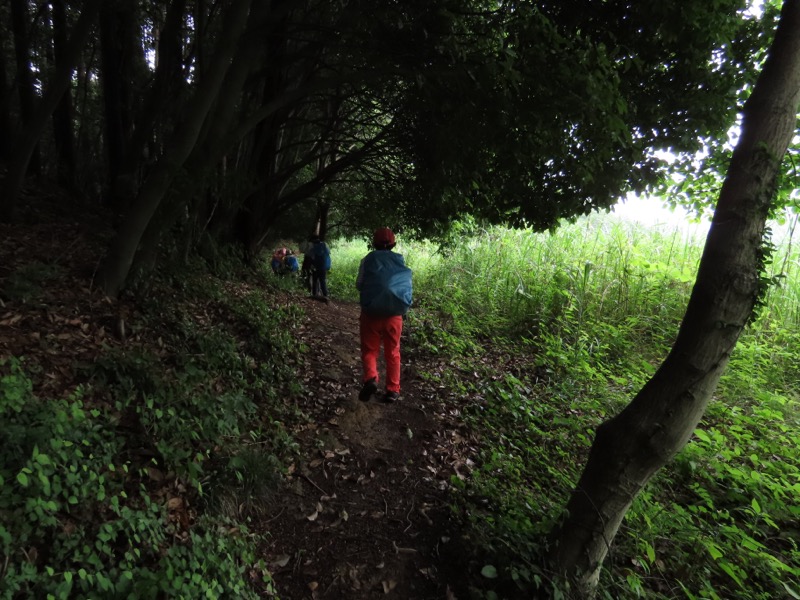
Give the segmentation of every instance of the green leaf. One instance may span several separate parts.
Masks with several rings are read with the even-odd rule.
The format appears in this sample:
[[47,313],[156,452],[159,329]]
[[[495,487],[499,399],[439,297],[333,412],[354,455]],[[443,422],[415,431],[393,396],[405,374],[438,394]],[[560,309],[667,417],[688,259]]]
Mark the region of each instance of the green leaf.
[[707,433],[703,430],[697,428],[694,432],[695,436],[702,441],[706,442],[706,443],[710,442],[710,438]]
[[710,542],[706,542],[706,547],[709,553],[714,560],[718,560],[720,558],[724,556],[724,555],[716,545]]
[[740,578],[736,573],[732,564],[726,561],[719,561],[719,567],[734,580],[737,584],[741,586],[742,582]]
[[490,579],[494,579],[498,577],[497,569],[492,565],[485,565],[481,571],[482,576]]
[[44,465],[50,465],[52,464],[50,459],[48,455],[39,453],[35,455],[35,459],[39,464]]
[[752,498],[751,505],[753,509],[756,514],[760,514],[762,512],[761,509],[760,505],[757,500],[756,498]]
[[22,472],[20,472],[17,476],[17,481],[24,487],[28,487],[29,483],[29,481],[26,473]]
[[655,562],[655,553],[654,549],[650,544],[646,544],[645,548],[648,559],[651,564]]
[[783,585],[786,591],[789,595],[790,596],[795,599],[800,600],[800,592],[799,592],[787,584],[788,583],[783,582]]

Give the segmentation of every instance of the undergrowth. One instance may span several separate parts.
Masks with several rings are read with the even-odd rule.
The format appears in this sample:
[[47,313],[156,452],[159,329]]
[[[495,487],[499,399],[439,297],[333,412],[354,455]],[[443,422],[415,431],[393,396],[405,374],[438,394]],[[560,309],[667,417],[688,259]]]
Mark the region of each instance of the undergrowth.
[[0,363],[0,462],[0,580],[3,598],[260,597],[271,589],[271,575],[255,553],[259,539],[248,527],[248,519],[259,511],[279,481],[285,456],[297,450],[284,422],[301,417],[281,399],[299,391],[290,367],[298,354],[287,326],[298,316],[293,307],[276,308],[264,292],[261,279],[243,285],[241,271],[221,279],[196,266],[182,274],[149,282],[127,344],[108,350],[91,366],[75,364],[85,383],[62,397],[37,397],[31,379],[36,363],[13,357]]
[[[646,230],[638,226],[595,216],[549,234],[481,228],[467,221],[451,246],[437,248],[427,244],[408,244],[400,250],[414,271],[416,309],[408,316],[412,344],[418,351],[441,357],[448,367],[432,375],[464,403],[464,415],[482,442],[470,478],[453,477],[455,510],[465,519],[466,531],[458,562],[466,565],[467,594],[474,599],[528,598],[538,591],[555,598],[569,596],[569,591],[547,573],[542,558],[548,552],[548,535],[558,519],[584,463],[597,426],[625,406],[654,372],[674,342],[695,275],[702,242],[678,231]],[[768,291],[768,304],[740,340],[710,408],[689,445],[641,493],[630,510],[604,565],[598,598],[719,599],[800,598],[800,531],[797,526],[800,511],[800,427],[797,317],[800,300],[791,268],[799,259],[790,246],[778,249],[773,265],[784,265],[786,272],[768,274],[781,285]],[[339,258],[347,267],[342,279],[354,277],[358,242],[339,246]]]

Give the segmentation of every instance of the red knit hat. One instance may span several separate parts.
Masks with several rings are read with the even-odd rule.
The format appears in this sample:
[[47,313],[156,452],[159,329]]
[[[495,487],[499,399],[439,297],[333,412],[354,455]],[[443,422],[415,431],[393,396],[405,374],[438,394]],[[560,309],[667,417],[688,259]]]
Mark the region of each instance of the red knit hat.
[[373,245],[378,246],[392,246],[396,243],[395,236],[391,229],[385,227],[375,230],[373,237]]

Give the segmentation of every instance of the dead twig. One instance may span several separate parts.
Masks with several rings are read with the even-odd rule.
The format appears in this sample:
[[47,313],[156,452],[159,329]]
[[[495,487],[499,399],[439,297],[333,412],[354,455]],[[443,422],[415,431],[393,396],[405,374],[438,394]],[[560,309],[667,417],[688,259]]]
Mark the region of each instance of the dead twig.
[[411,508],[409,510],[406,516],[406,520],[408,521],[409,525],[404,529],[404,533],[408,531],[408,529],[412,527],[413,523],[409,518],[411,513],[413,512],[415,504],[415,496],[412,500]]
[[307,476],[303,474],[300,474],[304,479],[321,492],[327,496],[331,496],[326,491],[319,486],[312,480]]

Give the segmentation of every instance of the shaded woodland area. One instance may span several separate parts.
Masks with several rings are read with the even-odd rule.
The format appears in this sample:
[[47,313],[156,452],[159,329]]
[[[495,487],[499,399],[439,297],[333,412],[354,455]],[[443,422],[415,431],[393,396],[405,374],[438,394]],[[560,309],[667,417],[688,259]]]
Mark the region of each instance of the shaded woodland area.
[[692,152],[722,136],[735,118],[737,97],[753,77],[775,14],[768,11],[761,20],[741,18],[734,0],[711,7],[702,2],[635,6],[625,2],[498,5],[444,1],[375,5],[371,3],[211,1],[131,2],[39,2],[15,0],[2,6],[2,105],[4,175],[0,213],[7,222],[25,207],[19,193],[26,175],[49,174],[116,227],[97,280],[112,297],[158,263],[234,243],[250,258],[281,228],[306,233],[319,226],[324,234],[352,234],[388,221],[414,235],[442,234],[454,216],[468,213],[495,221],[552,227],[558,219],[612,205],[625,192],[655,187],[663,169],[653,151]]
[[[86,287],[113,303],[126,291],[133,298],[162,267],[187,265],[193,259],[255,264],[274,238],[302,238],[314,230],[324,237],[355,237],[386,223],[410,238],[446,240],[457,218],[544,230],[572,218],[609,207],[630,192],[670,192],[674,200],[704,211],[719,201],[686,317],[672,352],[627,409],[599,427],[588,465],[553,536],[548,563],[582,595],[593,595],[605,555],[630,504],[647,482],[687,441],[707,405],[740,334],[764,295],[765,221],[774,209],[791,201],[792,154],[800,89],[800,49],[794,32],[800,25],[800,2],[768,3],[756,14],[738,0],[645,3],[592,1],[503,3],[411,0],[403,3],[229,0],[174,0],[162,2],[13,0],[0,6],[0,104],[1,218],[8,228],[35,219],[25,191],[38,182],[54,181],[67,193],[62,208],[107,234]],[[734,151],[726,138],[734,124],[742,128]],[[262,334],[270,326],[250,323]]]

